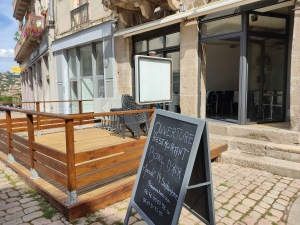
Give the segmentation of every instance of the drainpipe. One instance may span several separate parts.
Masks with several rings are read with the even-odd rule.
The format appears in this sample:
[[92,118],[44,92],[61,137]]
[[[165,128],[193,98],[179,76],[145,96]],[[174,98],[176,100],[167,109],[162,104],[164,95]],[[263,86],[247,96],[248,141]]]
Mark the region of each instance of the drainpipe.
[[54,0],[50,0],[49,3],[49,18],[50,16],[49,21],[49,25],[54,25],[54,13],[53,8],[54,10],[53,3]]

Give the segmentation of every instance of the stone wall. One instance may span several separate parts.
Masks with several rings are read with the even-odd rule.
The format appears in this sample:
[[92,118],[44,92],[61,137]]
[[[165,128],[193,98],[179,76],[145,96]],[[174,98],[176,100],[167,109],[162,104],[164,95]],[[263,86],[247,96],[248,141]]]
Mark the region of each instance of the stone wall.
[[198,37],[197,20],[190,20],[181,23],[180,30],[180,101],[181,113],[185,115],[193,116],[198,117],[198,92],[199,88],[198,81]]
[[290,92],[290,99],[291,121],[291,129],[294,130],[300,130],[300,79],[300,1],[298,0],[295,4],[295,9],[296,7],[294,18],[294,29],[292,47],[291,75]]
[[[114,38],[114,46],[116,65],[116,85],[117,83],[116,90],[117,94],[121,95],[124,94],[128,94],[132,95],[132,69],[131,65],[132,49],[132,39],[133,38],[129,37],[125,39],[123,36],[119,36]],[[118,23],[119,26],[122,26],[122,23]],[[120,28],[123,29],[125,28]]]

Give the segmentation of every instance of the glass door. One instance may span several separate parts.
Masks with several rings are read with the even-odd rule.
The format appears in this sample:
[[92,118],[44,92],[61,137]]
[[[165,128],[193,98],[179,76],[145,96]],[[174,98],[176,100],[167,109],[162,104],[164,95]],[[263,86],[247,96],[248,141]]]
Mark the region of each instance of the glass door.
[[247,103],[247,123],[256,122],[266,122],[279,121],[284,119],[283,101],[284,97],[285,77],[285,40],[265,37],[250,36],[248,40],[248,50],[247,54],[248,62],[248,84]]
[[238,123],[239,109],[239,91],[240,69],[241,40],[239,36],[222,39],[217,39],[206,41],[201,43],[203,57],[205,58],[204,62],[206,66],[205,70],[206,74],[206,117],[208,118],[220,120],[229,122]]
[[71,100],[69,105],[70,109],[70,113],[72,114],[79,113],[79,105],[78,101],[72,102],[72,100],[76,100],[80,99],[78,97],[78,90],[77,81],[70,81],[70,100]]

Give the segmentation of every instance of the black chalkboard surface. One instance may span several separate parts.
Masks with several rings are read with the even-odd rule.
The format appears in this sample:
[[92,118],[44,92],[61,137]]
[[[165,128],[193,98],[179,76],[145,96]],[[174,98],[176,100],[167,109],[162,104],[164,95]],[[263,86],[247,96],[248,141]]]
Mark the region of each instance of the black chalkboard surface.
[[[210,171],[210,162],[207,164],[201,154],[197,154],[201,140],[207,143],[208,134],[205,134],[206,140],[202,138],[206,122],[203,120],[161,110],[156,110],[144,150],[130,202],[124,224],[128,224],[131,208],[135,208],[138,212],[148,224],[163,225],[178,224],[179,217],[186,193],[188,193],[189,198],[184,204],[191,210],[199,207],[194,201],[191,201],[190,197],[197,199],[197,192],[192,191],[204,186],[199,182],[206,182],[211,190],[211,182],[206,181],[210,181],[211,175],[206,179],[197,182],[197,171],[194,172],[195,168],[194,164],[196,157],[201,159],[197,161],[202,162],[204,169],[204,175],[211,172],[206,170],[207,165]],[[200,205],[200,210],[199,216],[206,224],[214,224],[214,219],[212,219],[210,210],[213,203],[209,202],[212,192],[204,192],[205,205]],[[205,151],[202,147],[202,155],[208,155],[209,148]],[[189,206],[190,201],[194,206]],[[194,214],[198,217],[198,211]],[[191,177],[193,181],[189,181]],[[194,185],[196,189],[192,189]]]

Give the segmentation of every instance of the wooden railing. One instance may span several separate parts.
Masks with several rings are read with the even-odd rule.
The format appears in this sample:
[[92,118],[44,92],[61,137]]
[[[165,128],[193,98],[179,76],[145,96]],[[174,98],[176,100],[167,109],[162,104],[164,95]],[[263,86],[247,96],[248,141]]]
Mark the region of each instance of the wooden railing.
[[[76,189],[88,186],[97,182],[102,181],[113,180],[123,175],[135,174],[138,168],[140,160],[146,139],[134,140],[121,144],[117,144],[75,154],[74,133],[74,126],[88,123],[97,123],[101,118],[141,113],[148,113],[153,114],[154,109],[124,111],[101,113],[76,114],[72,115],[48,113],[14,108],[9,108],[1,106],[0,109],[5,111],[6,116],[6,120],[0,122],[0,147],[8,156],[8,161],[18,160],[30,167],[31,173],[31,178],[35,178],[38,173],[45,175],[49,178],[65,187],[68,191],[67,205],[71,205],[77,203]],[[63,152],[35,141],[35,131],[52,128],[53,127],[65,127],[65,142],[66,152]],[[16,112],[25,114],[25,118],[12,118],[12,112]],[[14,132],[27,130],[27,138],[18,135]]]

